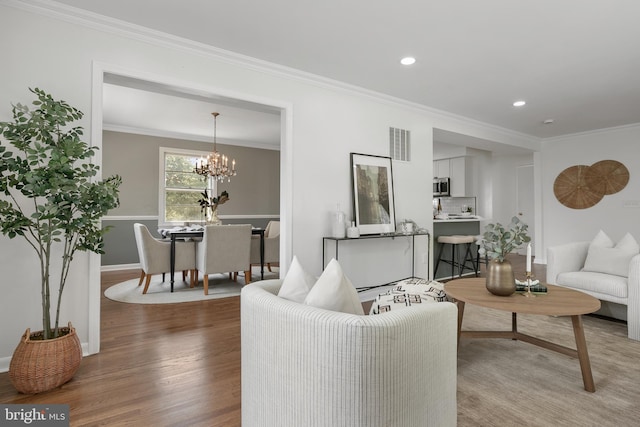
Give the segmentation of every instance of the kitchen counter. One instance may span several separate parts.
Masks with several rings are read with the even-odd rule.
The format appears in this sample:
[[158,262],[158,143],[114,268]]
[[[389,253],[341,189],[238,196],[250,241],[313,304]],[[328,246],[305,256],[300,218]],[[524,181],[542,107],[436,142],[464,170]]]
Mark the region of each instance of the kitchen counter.
[[475,216],[471,215],[473,216],[458,216],[450,217],[447,219],[434,219],[433,222],[436,223],[440,223],[461,222],[476,222],[484,220],[485,219],[479,216]]

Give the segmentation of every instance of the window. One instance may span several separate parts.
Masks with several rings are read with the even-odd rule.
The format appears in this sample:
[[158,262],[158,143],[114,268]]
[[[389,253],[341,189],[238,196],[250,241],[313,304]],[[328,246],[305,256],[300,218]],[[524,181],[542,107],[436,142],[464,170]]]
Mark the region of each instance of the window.
[[170,223],[178,223],[203,221],[202,213],[199,206],[198,201],[202,197],[201,193],[207,188],[211,192],[208,186],[209,180],[193,172],[197,159],[204,157],[209,153],[168,148],[160,148],[160,185],[159,204],[160,222],[165,224]]

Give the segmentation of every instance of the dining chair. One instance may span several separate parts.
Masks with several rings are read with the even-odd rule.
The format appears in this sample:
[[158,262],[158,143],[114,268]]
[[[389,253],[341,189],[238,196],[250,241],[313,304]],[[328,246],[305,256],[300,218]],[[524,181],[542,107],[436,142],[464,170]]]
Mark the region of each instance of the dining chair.
[[[265,229],[264,236],[264,264],[267,265],[268,271],[272,272],[271,264],[279,263],[280,243],[280,221],[270,221]],[[256,235],[253,235],[251,240],[250,263],[250,267],[254,265],[260,265],[260,236]],[[249,270],[245,271],[245,283],[248,284],[251,280],[251,267]]]
[[196,282],[198,278],[198,272],[203,274],[204,295],[208,295],[209,284],[207,275],[218,273],[229,273],[236,282],[238,271],[246,271],[250,261],[251,231],[252,227],[249,223],[241,225],[209,225],[205,227],[202,241],[196,244]]
[[[143,294],[147,293],[150,284],[151,278],[154,274],[167,273],[171,271],[170,258],[170,242],[161,240],[154,238],[146,226],[140,223],[134,223],[134,231],[139,258],[142,270],[138,285],[139,287],[146,278]],[[185,280],[188,271],[192,287],[195,274],[195,242],[176,242],[176,249],[175,270],[183,272],[183,280]]]
[[280,247],[279,243],[280,229],[280,221],[270,221],[265,229],[265,237],[271,239],[267,245],[265,242],[265,261],[264,261],[267,265],[269,271],[271,272],[271,263],[279,263],[279,251]]

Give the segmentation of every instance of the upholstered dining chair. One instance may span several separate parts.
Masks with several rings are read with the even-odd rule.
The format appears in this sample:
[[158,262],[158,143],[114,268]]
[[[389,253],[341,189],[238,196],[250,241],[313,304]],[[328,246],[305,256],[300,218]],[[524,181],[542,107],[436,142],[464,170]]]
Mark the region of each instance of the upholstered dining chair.
[[196,282],[198,279],[198,272],[203,274],[204,295],[208,295],[208,275],[216,273],[229,273],[233,276],[233,280],[237,281],[237,272],[246,270],[250,260],[251,230],[252,228],[250,224],[245,224],[241,225],[210,225],[205,227],[202,241],[197,243],[196,248],[196,265],[197,269],[196,278]]
[[[146,278],[143,294],[147,293],[150,283],[151,277],[155,274],[170,272],[170,242],[161,240],[154,238],[145,225],[140,223],[134,223],[134,231],[140,263],[142,271],[138,285],[139,287]],[[192,287],[195,271],[195,242],[176,242],[176,250],[175,271],[183,271],[183,280],[185,280],[188,271]]]
[[[264,263],[271,273],[271,264],[279,263],[280,241],[280,221],[270,221],[264,231]],[[260,235],[252,235],[251,241],[250,260],[250,266],[249,270],[245,271],[245,283],[247,284],[251,282],[251,266],[256,265],[260,265]]]

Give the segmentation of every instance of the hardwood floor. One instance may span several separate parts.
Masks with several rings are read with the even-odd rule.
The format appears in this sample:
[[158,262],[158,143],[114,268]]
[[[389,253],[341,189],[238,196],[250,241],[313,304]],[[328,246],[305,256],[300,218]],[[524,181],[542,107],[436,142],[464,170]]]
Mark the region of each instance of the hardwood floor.
[[[114,302],[103,297],[101,303],[101,352],[83,359],[80,369],[72,381],[51,392],[30,396],[17,393],[11,385],[7,373],[0,374],[0,403],[70,404],[70,422],[71,426],[137,426],[142,425],[165,426],[239,426],[241,398],[240,389],[240,310],[239,297],[180,304],[139,305]],[[139,276],[139,270],[102,273],[102,291],[113,284]],[[524,272],[525,258],[513,254],[510,258],[518,275]],[[534,273],[544,280],[544,266],[534,265]]]
[[[102,297],[101,306],[101,353],[83,358],[80,369],[72,381],[51,392],[30,396],[18,394],[11,385],[7,373],[0,374],[0,403],[66,403],[70,405],[72,426],[110,425],[199,426],[240,426],[240,330],[239,297],[188,303],[148,305],[118,303]],[[125,272],[102,273],[102,290],[124,280],[139,277],[139,270]]]

